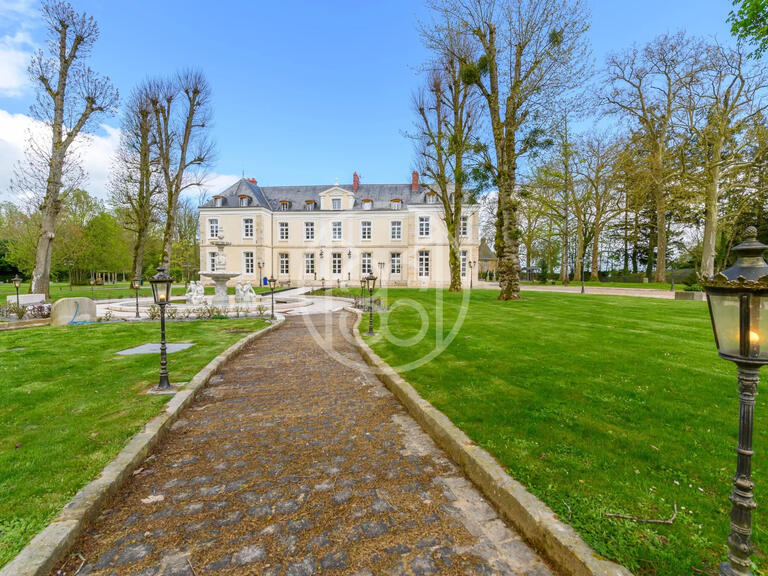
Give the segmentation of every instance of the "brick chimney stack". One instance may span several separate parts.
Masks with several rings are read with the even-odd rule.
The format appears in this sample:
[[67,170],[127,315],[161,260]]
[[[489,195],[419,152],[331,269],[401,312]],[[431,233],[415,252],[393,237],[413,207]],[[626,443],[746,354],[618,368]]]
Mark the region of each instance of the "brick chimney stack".
[[359,175],[355,171],[353,174],[353,186],[352,186],[354,191],[357,191],[359,187],[360,181]]
[[412,184],[411,182],[412,191],[415,192],[419,190],[419,176],[418,171],[413,170],[412,175]]

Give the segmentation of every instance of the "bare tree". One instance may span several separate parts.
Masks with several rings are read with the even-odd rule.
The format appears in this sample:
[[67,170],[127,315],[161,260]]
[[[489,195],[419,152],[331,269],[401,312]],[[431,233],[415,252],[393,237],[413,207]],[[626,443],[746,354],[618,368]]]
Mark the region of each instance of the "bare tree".
[[649,173],[652,180],[651,193],[655,203],[657,239],[657,259],[655,281],[664,283],[666,276],[668,185],[677,172],[670,168],[674,146],[673,120],[683,104],[685,91],[695,80],[701,66],[698,54],[701,48],[700,43],[693,41],[680,32],[674,35],[659,36],[641,50],[636,47],[621,54],[610,55],[607,59],[607,90],[603,98],[609,110],[625,115],[639,128],[649,152]]
[[112,203],[125,208],[124,225],[134,234],[133,251],[130,277],[134,278],[143,272],[143,259],[148,235],[161,207],[161,178],[158,168],[157,147],[155,137],[154,115],[147,85],[142,85],[134,89],[125,107],[122,122],[121,142],[113,168],[113,174],[110,182]]
[[546,120],[544,112],[550,99],[573,86],[577,78],[582,78],[586,52],[585,33],[588,28],[586,11],[579,0],[512,0],[505,2],[490,0],[432,0],[431,6],[476,44],[479,58],[464,63],[463,72],[464,81],[476,87],[485,100],[493,141],[492,153],[488,157],[487,168],[498,189],[497,226],[495,245],[498,261],[501,300],[519,299],[519,235],[517,185],[518,160],[539,145]]
[[463,206],[469,199],[466,185],[469,181],[469,164],[476,149],[476,125],[477,109],[469,87],[461,81],[461,59],[467,60],[469,47],[459,36],[452,34],[450,49],[442,52],[435,61],[428,73],[427,84],[414,98],[414,106],[419,118],[417,139],[420,171],[431,182],[430,187],[437,194],[443,209],[443,217],[449,237],[449,265],[451,278],[449,291],[458,292],[462,291],[460,250],[461,240],[461,226]]
[[[92,17],[74,11],[68,1],[48,0],[42,4],[42,16],[47,28],[48,40],[47,49],[38,51],[33,57],[29,67],[29,74],[38,87],[37,99],[31,110],[34,117],[51,128],[50,148],[31,144],[27,156],[33,170],[46,174],[44,196],[40,205],[41,217],[31,284],[31,292],[49,294],[51,258],[57,217],[61,211],[63,182],[67,171],[77,171],[70,166],[76,162],[71,153],[73,144],[80,135],[88,131],[97,117],[114,111],[119,95],[108,78],[102,78],[84,64],[99,34],[98,26]],[[23,169],[18,172],[18,180],[24,180]]]
[[180,73],[172,80],[158,80],[151,83],[149,89],[149,97],[153,110],[160,170],[166,195],[165,224],[163,239],[163,264],[170,270],[171,255],[178,204],[181,194],[187,189],[201,185],[205,176],[204,170],[213,159],[214,147],[207,137],[212,115],[210,105],[211,89],[201,71],[186,70]]

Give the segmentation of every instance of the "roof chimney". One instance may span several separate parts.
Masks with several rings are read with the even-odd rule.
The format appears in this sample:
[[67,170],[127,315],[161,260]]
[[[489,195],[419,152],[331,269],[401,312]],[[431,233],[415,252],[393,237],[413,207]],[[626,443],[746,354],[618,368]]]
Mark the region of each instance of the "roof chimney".
[[353,174],[353,190],[356,191],[358,190],[360,181],[359,176],[356,171]]
[[411,187],[413,192],[417,192],[419,189],[419,176],[418,171],[413,170],[412,175],[412,180]]

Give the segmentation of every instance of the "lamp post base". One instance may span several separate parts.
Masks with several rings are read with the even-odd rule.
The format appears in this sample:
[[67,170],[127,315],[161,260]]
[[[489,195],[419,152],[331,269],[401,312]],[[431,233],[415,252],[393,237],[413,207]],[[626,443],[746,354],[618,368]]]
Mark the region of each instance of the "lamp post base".
[[750,570],[742,571],[734,571],[734,570],[729,562],[725,562],[720,564],[719,569],[719,576],[754,576]]
[[167,374],[161,374],[160,377],[159,382],[155,390],[162,391],[166,391],[172,389],[169,379],[169,375]]

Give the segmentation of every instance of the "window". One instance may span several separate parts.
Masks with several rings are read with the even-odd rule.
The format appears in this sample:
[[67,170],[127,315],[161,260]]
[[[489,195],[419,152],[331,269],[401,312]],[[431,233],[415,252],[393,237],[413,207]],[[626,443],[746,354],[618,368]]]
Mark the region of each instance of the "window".
[[243,218],[243,238],[254,238],[254,223],[252,218]]
[[305,274],[315,274],[315,253],[305,253]]
[[368,199],[364,199],[362,203],[363,210],[369,210],[371,209],[373,204],[372,200]]
[[436,204],[437,202],[437,194],[433,192],[431,192],[426,194],[426,203],[429,204]]
[[401,253],[397,252],[393,252],[391,255],[391,268],[390,273],[393,274],[397,274],[397,275],[401,274]]
[[371,221],[361,221],[361,240],[371,240],[372,236],[372,226]]
[[215,207],[222,207],[223,203],[223,198],[221,197],[215,197]]
[[332,255],[332,272],[334,275],[338,275],[342,274],[342,253],[333,252]]
[[280,210],[283,211],[288,211],[290,206],[290,202],[288,201],[280,201]]
[[342,221],[333,221],[332,224],[332,240],[342,240]]
[[430,216],[419,216],[419,237],[426,237],[430,236]]
[[391,240],[402,240],[402,221],[391,221]]
[[423,250],[418,252],[418,276],[424,278],[429,277],[430,273],[430,251]]
[[367,252],[363,252],[361,255],[361,271],[363,275],[370,274],[372,273],[372,257],[371,253]]
[[399,199],[393,199],[390,203],[390,208],[393,210],[400,210],[402,205],[402,201]]
[[279,255],[280,269],[280,275],[289,275],[289,255],[286,253],[280,253]]
[[243,207],[247,207],[249,204],[249,198],[247,197],[240,197],[240,206]]
[[304,222],[304,240],[315,240],[315,231],[314,222]]
[[217,253],[214,251],[208,252],[209,272],[215,272],[216,270]]
[[244,274],[249,275],[254,274],[254,253],[251,251],[247,251],[243,253],[244,263]]
[[460,220],[460,237],[468,237],[468,216],[462,216]]
[[315,207],[315,205],[314,201],[309,201],[305,203],[305,210],[308,211],[313,211]]
[[332,209],[335,210],[341,210],[341,199],[339,198],[333,198],[332,201]]
[[209,238],[217,238],[219,234],[219,223],[218,219],[208,219],[209,231]]
[[462,250],[460,254],[460,273],[461,277],[467,277],[467,250]]
[[289,238],[289,228],[287,222],[278,222],[279,232],[279,240],[283,241],[287,241]]

